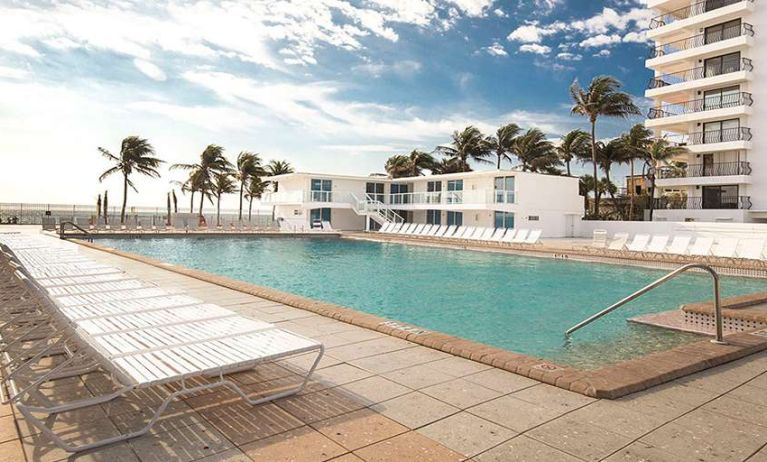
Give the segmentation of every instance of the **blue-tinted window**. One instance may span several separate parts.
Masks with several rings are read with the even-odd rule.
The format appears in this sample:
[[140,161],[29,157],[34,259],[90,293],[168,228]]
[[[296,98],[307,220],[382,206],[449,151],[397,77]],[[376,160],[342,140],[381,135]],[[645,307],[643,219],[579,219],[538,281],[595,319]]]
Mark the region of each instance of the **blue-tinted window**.
[[442,224],[441,223],[441,211],[437,210],[428,210],[426,211],[427,219],[427,224],[438,225]]
[[503,212],[495,211],[495,228],[514,228],[514,213],[507,212]]
[[463,214],[462,212],[458,212],[448,211],[447,214],[447,225],[449,225],[462,226],[463,222]]

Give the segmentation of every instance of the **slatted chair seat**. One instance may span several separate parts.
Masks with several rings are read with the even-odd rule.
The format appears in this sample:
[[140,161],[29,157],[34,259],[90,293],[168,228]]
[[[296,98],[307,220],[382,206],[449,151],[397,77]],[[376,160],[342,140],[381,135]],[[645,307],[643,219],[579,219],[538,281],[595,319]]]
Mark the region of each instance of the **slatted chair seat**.
[[89,334],[93,335],[147,328],[160,325],[166,326],[181,323],[236,316],[233,312],[212,304],[201,304],[197,305],[166,308],[153,311],[128,313],[121,315],[114,315],[106,317],[83,320],[78,322],[79,327]]
[[151,284],[135,279],[127,279],[125,280],[112,281],[83,284],[75,284],[58,287],[53,287],[46,289],[48,293],[54,296],[75,295],[82,294],[95,293],[107,291],[116,291],[152,287]]
[[164,295],[166,296],[129,300],[104,302],[88,305],[80,305],[69,307],[60,307],[60,311],[69,319],[76,321],[101,317],[118,315],[127,313],[166,309],[174,307],[184,306],[199,305],[201,300],[185,295]]

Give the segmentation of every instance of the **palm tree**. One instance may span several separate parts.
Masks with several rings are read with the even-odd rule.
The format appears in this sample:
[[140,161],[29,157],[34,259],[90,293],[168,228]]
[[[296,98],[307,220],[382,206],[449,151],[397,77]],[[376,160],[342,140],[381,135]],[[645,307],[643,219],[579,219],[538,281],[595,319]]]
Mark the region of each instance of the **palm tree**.
[[108,191],[105,191],[104,194],[103,204],[103,208],[104,224],[106,225],[110,224],[108,222]]
[[452,158],[444,158],[439,161],[435,161],[431,169],[432,174],[438,175],[441,174],[445,174],[458,173],[462,171],[460,166],[456,159]]
[[[598,178],[597,163],[597,148],[596,125],[599,116],[625,118],[640,114],[640,110],[633,102],[632,98],[629,94],[619,91],[621,84],[617,79],[611,76],[598,76],[593,79],[587,89],[582,88],[577,79],[570,85],[570,94],[573,101],[571,112],[588,118],[591,126],[591,146],[594,178]],[[599,199],[595,196],[594,209],[595,218],[599,216]]]
[[[623,146],[624,156],[630,167],[630,178],[634,181],[635,174],[634,169],[636,160],[642,160],[646,158],[647,148],[652,143],[652,136],[653,132],[640,123],[633,126],[628,133],[624,134],[620,139]],[[633,221],[634,214],[635,192],[634,188],[628,188],[630,202],[629,213],[629,220]]]
[[436,151],[449,158],[455,159],[461,172],[468,172],[472,170],[469,164],[470,160],[480,163],[492,163],[487,159],[491,154],[491,149],[489,144],[478,128],[472,126],[468,126],[462,131],[455,131],[452,136],[452,141],[450,145],[437,147]]
[[650,205],[649,220],[652,221],[654,208],[655,176],[657,169],[663,164],[667,163],[672,158],[688,153],[687,148],[675,145],[671,143],[665,138],[655,138],[646,149],[645,165],[647,168],[647,176],[649,184],[649,188],[648,192]]
[[231,172],[232,165],[223,155],[224,148],[216,145],[212,144],[207,146],[200,156],[200,162],[195,164],[174,164],[169,168],[187,170],[191,172],[189,179],[191,190],[200,192],[201,196],[199,204],[199,217],[203,218],[203,204],[206,197],[212,202],[211,195],[216,174],[227,172]]
[[99,183],[113,174],[120,172],[123,176],[123,200],[121,210],[121,224],[125,223],[125,212],[127,203],[128,187],[130,186],[134,191],[138,192],[130,177],[135,172],[151,177],[157,178],[161,176],[157,169],[163,161],[155,157],[154,149],[148,141],[137,136],[129,136],[122,140],[120,152],[118,156],[114,155],[104,148],[98,147],[99,152],[106,158],[116,165],[103,172],[99,178]]
[[[626,163],[626,156],[624,152],[623,145],[620,141],[620,139],[614,139],[605,144],[601,142],[597,143],[598,150],[597,157],[597,162],[602,171],[605,173],[605,177],[608,183],[612,184],[610,177],[612,165]],[[614,201],[614,191],[610,194]]]
[[249,201],[248,208],[248,221],[250,222],[252,214],[252,205],[253,199],[260,199],[265,190],[268,183],[263,181],[260,177],[253,177],[247,186],[248,188],[245,195],[246,199]]
[[[275,160],[271,160],[266,167],[266,172],[267,176],[274,176],[287,174],[294,173],[294,169],[288,161]],[[269,182],[274,185],[274,192],[278,192],[278,183],[275,181]]]
[[221,199],[224,194],[229,194],[237,192],[237,186],[232,172],[228,170],[224,171],[214,173],[214,179],[212,187],[212,192],[216,199],[216,227],[221,226],[220,217],[220,211]]
[[385,169],[388,175],[392,178],[400,178],[408,176],[411,169],[411,163],[409,158],[405,155],[395,155],[386,160]]
[[431,170],[435,164],[435,160],[431,154],[415,149],[408,155],[396,155],[389,158],[385,165],[386,172],[393,178],[410,177],[422,176],[424,169]]
[[517,124],[512,123],[499,127],[495,135],[487,138],[490,150],[494,152],[497,158],[497,170],[501,169],[502,160],[507,160],[511,162],[510,154],[514,152],[514,145],[517,137],[522,130]]
[[566,165],[567,171],[567,175],[571,177],[571,163],[573,159],[582,158],[588,150],[590,142],[589,135],[581,129],[576,129],[569,132],[561,138],[560,144],[557,147],[557,152],[560,158]]
[[253,177],[263,175],[266,173],[261,164],[261,159],[259,155],[251,152],[243,151],[238,154],[236,162],[236,178],[239,183],[239,205],[238,220],[242,222],[242,214],[243,198],[247,184]]
[[513,148],[522,164],[522,171],[553,173],[561,163],[554,146],[551,142],[547,140],[545,135],[539,128],[531,128],[525,133],[516,138]]
[[98,194],[97,203],[97,214],[96,223],[97,225],[100,221],[101,217],[101,213],[102,199],[101,194]]

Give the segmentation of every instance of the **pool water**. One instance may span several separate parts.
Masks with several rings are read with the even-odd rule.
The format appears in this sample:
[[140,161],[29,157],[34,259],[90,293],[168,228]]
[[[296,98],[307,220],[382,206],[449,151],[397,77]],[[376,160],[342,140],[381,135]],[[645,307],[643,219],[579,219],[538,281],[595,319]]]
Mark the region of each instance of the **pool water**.
[[[495,253],[434,248],[333,238],[179,238],[103,239],[98,243],[173,263],[332,303],[532,356],[582,368],[593,368],[702,339],[698,336],[630,323],[625,320],[636,315],[678,308],[680,304],[708,300],[712,295],[710,276],[700,274],[685,274],[577,332],[566,343],[563,333],[567,328],[635,291],[667,272],[627,266],[557,260]],[[723,297],[767,290],[767,280],[722,277]]]

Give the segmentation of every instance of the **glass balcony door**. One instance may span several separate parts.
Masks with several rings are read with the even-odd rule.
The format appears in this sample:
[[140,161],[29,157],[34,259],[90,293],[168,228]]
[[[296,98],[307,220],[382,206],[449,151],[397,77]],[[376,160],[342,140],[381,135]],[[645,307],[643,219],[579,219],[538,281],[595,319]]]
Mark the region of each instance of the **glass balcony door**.
[[733,107],[739,105],[740,101],[740,86],[733,86],[720,89],[704,91],[703,110],[712,110]]
[[703,195],[702,209],[738,209],[738,194],[739,194],[737,185],[728,185],[724,186],[704,186],[702,189]]
[[705,77],[711,77],[734,72],[740,70],[741,58],[740,52],[737,52],[717,57],[706,59],[704,63],[704,69]]
[[332,202],[332,180],[316,179],[311,179],[311,201],[316,202]]
[[366,193],[369,198],[376,201],[381,202],[385,202],[384,183],[366,183]]

